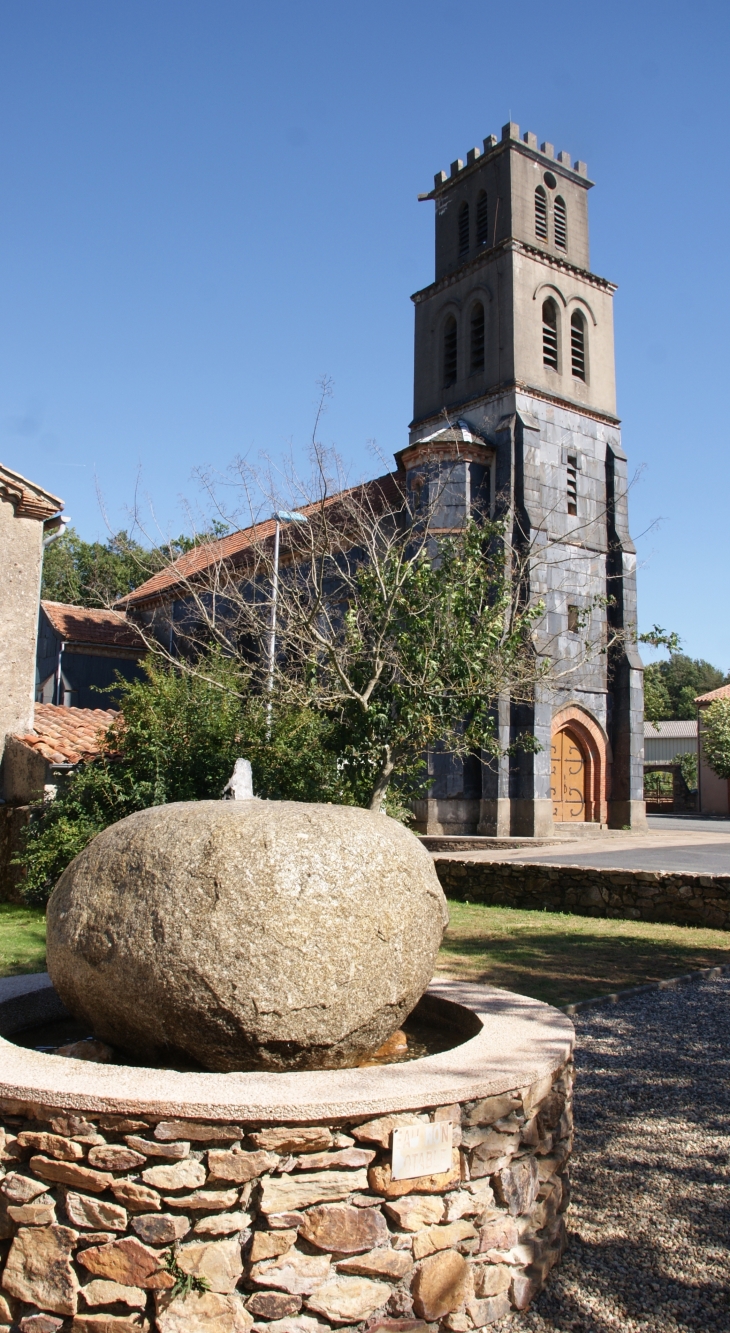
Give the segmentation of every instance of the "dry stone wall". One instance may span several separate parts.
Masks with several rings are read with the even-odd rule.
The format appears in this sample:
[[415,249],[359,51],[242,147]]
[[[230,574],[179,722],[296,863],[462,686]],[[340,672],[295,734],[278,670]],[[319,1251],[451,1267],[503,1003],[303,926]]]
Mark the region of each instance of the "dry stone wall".
[[631,871],[580,866],[561,866],[435,857],[436,869],[446,896],[450,899],[537,910],[569,911],[581,915],[623,918],[725,929],[730,929],[730,876],[710,876],[693,873],[654,871]]
[[[344,1329],[375,1333],[468,1333],[530,1303],[563,1253],[572,1131],[572,1067],[571,1063],[536,1084],[479,1101],[327,1125],[278,1127],[74,1112],[35,1103],[0,1102],[2,1157],[0,1188],[0,1333],[274,1333],[323,1333]],[[401,1125],[442,1120],[453,1122],[453,1167],[440,1175],[394,1181],[391,1172],[391,1131]]]

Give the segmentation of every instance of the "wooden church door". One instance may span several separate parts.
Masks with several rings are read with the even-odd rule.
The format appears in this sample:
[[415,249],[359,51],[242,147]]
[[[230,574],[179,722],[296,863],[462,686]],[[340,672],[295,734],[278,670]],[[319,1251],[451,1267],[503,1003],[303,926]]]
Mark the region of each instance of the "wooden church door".
[[555,734],[551,748],[551,798],[553,802],[553,822],[572,822],[585,821],[585,762],[583,752],[575,736],[569,730],[565,729]]

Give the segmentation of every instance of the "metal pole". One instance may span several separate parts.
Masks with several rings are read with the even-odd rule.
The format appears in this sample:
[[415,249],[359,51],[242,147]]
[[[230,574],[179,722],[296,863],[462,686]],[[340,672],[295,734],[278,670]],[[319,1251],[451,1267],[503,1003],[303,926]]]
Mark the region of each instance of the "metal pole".
[[272,697],[274,677],[277,609],[280,532],[280,522],[277,517],[275,529],[274,554],[271,609],[268,660],[268,677],[267,686],[269,697],[267,705],[267,717],[266,738],[269,742],[271,738],[272,708]]
[[65,642],[61,641],[57,657],[57,661],[55,687],[55,701],[58,706],[63,705],[62,688],[62,659],[65,646]]

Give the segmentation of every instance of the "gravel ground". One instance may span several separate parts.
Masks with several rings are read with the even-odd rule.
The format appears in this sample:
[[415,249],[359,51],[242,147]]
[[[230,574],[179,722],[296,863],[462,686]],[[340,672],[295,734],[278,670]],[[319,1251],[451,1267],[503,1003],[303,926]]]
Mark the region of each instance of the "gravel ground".
[[508,1333],[607,1333],[616,1329],[654,1333],[730,1331],[730,976],[648,993],[620,1003],[580,1012],[574,1020],[577,1028],[576,1141],[571,1173],[572,1201],[568,1214],[569,1250],[531,1311],[501,1320],[491,1328]]

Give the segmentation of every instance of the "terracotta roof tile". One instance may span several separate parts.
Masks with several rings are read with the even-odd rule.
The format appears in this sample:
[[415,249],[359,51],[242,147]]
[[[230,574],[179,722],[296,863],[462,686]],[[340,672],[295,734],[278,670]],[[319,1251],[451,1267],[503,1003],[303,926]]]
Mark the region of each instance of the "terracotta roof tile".
[[45,600],[41,600],[41,605],[54,630],[65,641],[75,644],[109,646],[137,650],[142,654],[145,650],[145,644],[136,626],[126,619],[123,614],[115,610],[87,608]]
[[[276,522],[271,519],[228,535],[215,541],[202,543],[180,557],[172,564],[142,584],[118,603],[122,607],[130,607],[160,597],[168,590],[215,565],[228,562],[234,565],[246,550],[274,536]],[[335,494],[326,501],[328,506],[334,504],[344,496],[361,491],[379,492],[390,503],[396,504],[403,499],[398,473],[390,473]],[[308,515],[316,512],[320,505],[301,506],[301,513]]]
[[16,516],[45,520],[55,516],[58,511],[63,509],[64,503],[61,499],[46,491],[38,485],[0,463],[0,496],[13,504]]
[[118,716],[117,709],[85,709],[36,703],[34,713],[34,726],[32,731],[16,738],[52,763],[76,763],[96,757],[100,752],[100,741],[103,734]]
[[730,698],[730,684],[727,684],[705,694],[695,698],[695,703],[700,704],[705,703],[709,703],[718,699]]

